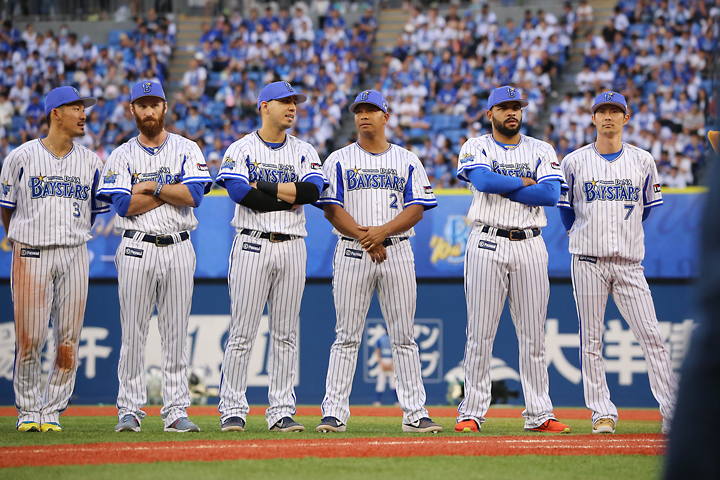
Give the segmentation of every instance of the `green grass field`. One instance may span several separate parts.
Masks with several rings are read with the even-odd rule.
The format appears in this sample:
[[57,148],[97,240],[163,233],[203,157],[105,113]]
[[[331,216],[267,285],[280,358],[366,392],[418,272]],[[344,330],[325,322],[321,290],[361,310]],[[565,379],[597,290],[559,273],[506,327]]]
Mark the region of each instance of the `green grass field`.
[[[206,480],[217,478],[308,479],[353,479],[376,478],[391,479],[472,478],[500,480],[519,478],[536,480],[553,479],[659,479],[663,458],[658,456],[525,456],[489,457],[444,456],[409,458],[349,458],[327,459],[319,458],[166,463],[49,467],[25,467],[0,470],[0,479],[104,479],[130,476],[133,480],[168,477],[179,479],[188,478]],[[320,418],[297,416],[296,420],[304,424],[308,431],[298,434],[268,432],[264,416],[249,416],[246,433],[220,432],[219,416],[194,416],[190,418],[202,428],[200,434],[183,434],[165,433],[160,417],[147,417],[142,424],[142,433],[114,433],[115,417],[60,417],[64,430],[60,433],[20,433],[15,431],[15,417],[0,417],[0,445],[4,447],[38,445],[77,444],[109,442],[137,442],[242,439],[309,439],[346,437],[403,437],[400,417],[351,417],[347,432],[340,434],[320,434],[313,431]],[[483,426],[481,436],[517,435],[544,436],[540,434],[523,432],[523,418],[490,418]],[[616,434],[660,433],[660,422],[640,421],[624,421],[620,420]],[[563,420],[573,428],[573,434],[588,434],[592,431],[588,420]],[[445,429],[439,436],[458,436],[453,429],[455,418],[435,418]]]

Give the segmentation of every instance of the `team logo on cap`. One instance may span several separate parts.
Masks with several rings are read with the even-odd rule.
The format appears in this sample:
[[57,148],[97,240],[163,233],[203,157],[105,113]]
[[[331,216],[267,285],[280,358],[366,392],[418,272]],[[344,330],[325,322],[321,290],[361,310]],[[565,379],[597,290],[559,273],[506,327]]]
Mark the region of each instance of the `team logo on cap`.
[[513,87],[508,87],[507,90],[508,96],[511,98],[515,97],[516,93],[516,89]]
[[142,85],[142,89],[144,93],[150,93],[152,88],[152,82],[147,81],[149,82],[144,82]]
[[608,92],[607,94],[606,92],[604,97],[606,102],[610,102],[614,100],[613,99],[614,93],[612,92]]
[[72,88],[74,92],[77,96],[79,98],[81,98],[81,94],[80,93],[76,88],[72,87]]
[[382,105],[384,111],[387,111],[387,105],[384,101]]
[[363,91],[361,95],[361,100],[365,101],[366,100],[368,99],[370,92],[371,91]]
[[292,86],[287,82],[284,82],[285,85],[289,92],[294,92],[294,90]]

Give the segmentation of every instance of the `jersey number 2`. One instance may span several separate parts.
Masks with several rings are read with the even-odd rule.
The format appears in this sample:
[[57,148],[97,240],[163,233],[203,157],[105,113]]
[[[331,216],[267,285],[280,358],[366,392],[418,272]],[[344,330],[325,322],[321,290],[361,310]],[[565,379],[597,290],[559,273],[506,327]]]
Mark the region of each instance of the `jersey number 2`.
[[397,209],[398,207],[397,203],[398,199],[396,194],[395,193],[391,193],[390,196],[392,200],[389,206],[391,208]]
[[634,209],[636,207],[633,205],[625,205],[624,208],[628,210],[628,211],[624,219],[625,220],[627,220]]

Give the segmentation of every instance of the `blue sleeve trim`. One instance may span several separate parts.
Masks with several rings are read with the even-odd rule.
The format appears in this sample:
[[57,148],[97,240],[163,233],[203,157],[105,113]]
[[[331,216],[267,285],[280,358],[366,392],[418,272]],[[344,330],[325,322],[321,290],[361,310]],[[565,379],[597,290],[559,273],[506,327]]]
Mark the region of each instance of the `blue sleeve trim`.
[[320,195],[326,187],[327,182],[325,180],[321,175],[317,174],[309,174],[304,177],[302,181],[314,184],[318,188]]
[[405,208],[406,207],[410,205],[422,205],[424,208],[424,210],[428,210],[434,208],[438,206],[437,201],[432,202],[428,202],[424,200],[418,199],[417,199],[405,204]]
[[190,182],[189,184],[185,184],[193,198],[195,208],[199,207],[202,201],[204,194],[205,187],[203,183],[195,182]]
[[16,203],[4,201],[0,201],[0,206],[8,208],[12,208],[12,209],[16,208]]
[[115,207],[117,214],[122,217],[126,217],[130,204],[132,195],[125,193],[116,193],[112,195],[111,201]]
[[189,177],[182,180],[183,185],[184,184],[193,183],[211,183],[213,182],[212,178],[208,177]]
[[249,184],[241,180],[235,178],[231,178],[224,181],[224,186],[227,190],[230,197],[234,202],[240,204],[240,203],[252,188]]
[[647,208],[661,205],[663,202],[663,200],[662,199],[658,199],[654,201],[646,204],[645,203],[644,208]]
[[336,204],[340,206],[343,206],[343,202],[339,200],[334,198],[327,197],[325,198],[321,198],[316,202],[314,203],[322,205],[325,204]]
[[540,183],[544,181],[556,180],[561,182],[564,183],[564,180],[562,176],[558,175],[546,175],[537,179],[537,183]]
[[470,181],[467,175],[475,169],[479,168],[483,168],[489,171],[492,171],[491,167],[483,164],[473,164],[475,165],[460,166],[457,173],[457,177],[463,181],[470,182]]

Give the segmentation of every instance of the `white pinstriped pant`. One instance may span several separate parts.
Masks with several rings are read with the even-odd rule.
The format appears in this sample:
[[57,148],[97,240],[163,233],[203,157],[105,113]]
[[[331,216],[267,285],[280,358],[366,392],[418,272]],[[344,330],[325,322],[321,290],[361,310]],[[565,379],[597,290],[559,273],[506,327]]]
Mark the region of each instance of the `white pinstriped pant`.
[[[421,371],[418,346],[414,339],[414,321],[417,293],[413,250],[408,240],[387,247],[387,260],[380,264],[373,263],[358,241],[347,241],[339,239],[335,251],[333,263],[333,289],[337,320],[335,331],[336,338],[331,348],[329,364],[326,381],[326,394],[322,404],[323,416],[331,416],[346,424],[350,414],[349,402],[363,330],[373,294],[376,290],[391,342],[399,403],[403,412],[403,423],[410,423],[429,415],[424,406],[426,397]],[[362,258],[355,258],[351,255],[358,255]]]
[[467,339],[463,364],[465,379],[465,398],[458,407],[458,422],[472,418],[482,425],[491,401],[491,389],[490,368],[494,340],[507,296],[511,315],[517,333],[519,348],[519,370],[526,406],[522,414],[525,419],[525,428],[534,428],[554,417],[552,403],[549,394],[549,383],[546,360],[544,329],[549,296],[548,263],[548,254],[541,236],[519,241],[514,241],[494,235],[494,229],[487,233],[481,233],[482,226],[476,226],[472,230],[467,243],[464,272],[468,318]]
[[305,284],[307,256],[305,241],[301,238],[279,242],[238,234],[235,238],[231,252],[228,278],[231,301],[231,321],[228,340],[223,359],[219,409],[222,421],[235,416],[245,419],[249,411],[246,395],[250,356],[266,302],[268,307],[270,337],[267,368],[269,384],[268,393],[269,407],[266,411],[266,419],[269,429],[282,418],[294,415],[296,410],[296,400],[294,392],[295,371],[298,353],[297,343],[301,302]]
[[[84,316],[88,291],[89,262],[86,244],[74,246],[34,247],[15,242],[13,248],[11,282],[15,319],[15,355],[13,383],[19,424],[28,420],[40,423],[58,422],[59,416],[66,408],[74,388],[78,364],[77,352]],[[41,396],[41,354],[47,340],[48,324],[52,320],[55,349],[45,389]]]
[[[162,365],[162,389],[163,405],[161,415],[166,427],[187,415],[186,410],[190,403],[187,367],[187,332],[194,288],[193,277],[196,265],[196,256],[190,239],[167,246],[160,246],[130,238],[123,238],[116,253],[115,262],[118,272],[118,289],[121,312],[122,342],[118,367],[119,389],[117,403],[119,419],[131,412],[141,421],[146,415],[141,409],[147,402],[145,359],[146,344],[150,320],[157,305]],[[142,251],[142,259],[132,255],[137,255]]]
[[572,280],[579,321],[581,344],[581,362],[585,401],[592,414],[593,423],[601,418],[619,419],[617,409],[610,399],[610,394],[606,379],[603,356],[603,341],[604,319],[608,294],[611,294],[622,316],[628,324],[641,347],[645,357],[651,389],[654,396],[659,403],[664,425],[668,427],[673,418],[677,393],[677,383],[672,367],[670,356],[660,331],[650,289],[644,276],[644,268],[641,263],[619,258],[601,258],[589,257],[590,261],[580,260],[581,255],[572,255]]

